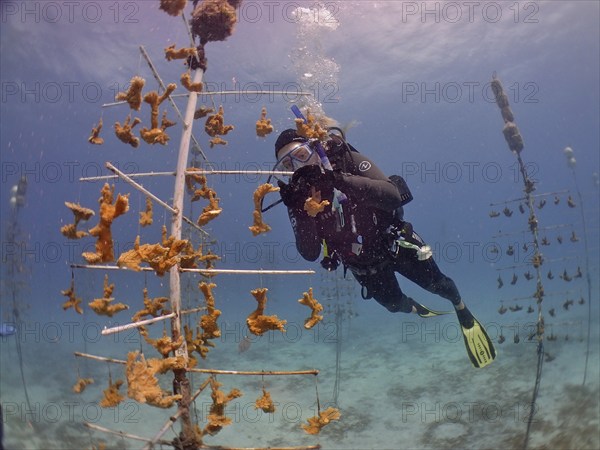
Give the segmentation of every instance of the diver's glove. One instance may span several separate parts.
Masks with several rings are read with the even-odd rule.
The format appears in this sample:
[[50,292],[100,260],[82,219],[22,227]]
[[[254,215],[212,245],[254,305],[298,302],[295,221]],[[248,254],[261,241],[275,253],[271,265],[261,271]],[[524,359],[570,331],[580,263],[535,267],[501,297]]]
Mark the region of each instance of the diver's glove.
[[288,208],[298,208],[302,209],[307,198],[311,196],[311,187],[317,188],[319,181],[323,176],[321,169],[318,165],[307,165],[296,170],[288,185],[278,180],[278,185],[280,189],[280,195],[283,202]]
[[296,186],[291,183],[287,184],[278,179],[278,185],[280,189],[279,193],[282,200],[285,205],[289,208],[298,208],[304,201],[306,197],[303,192],[299,190]]

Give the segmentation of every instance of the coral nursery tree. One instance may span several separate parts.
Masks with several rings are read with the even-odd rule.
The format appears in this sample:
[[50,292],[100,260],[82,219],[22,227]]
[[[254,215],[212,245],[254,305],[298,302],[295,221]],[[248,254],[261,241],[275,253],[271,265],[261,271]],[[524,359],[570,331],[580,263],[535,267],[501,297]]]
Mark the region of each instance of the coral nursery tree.
[[[169,296],[152,298],[145,287],[143,291],[143,308],[135,312],[130,323],[102,330],[103,336],[136,328],[142,338],[159,353],[161,357],[149,358],[139,351],[129,352],[125,361],[81,353],[76,356],[125,365],[126,381],[109,378],[100,406],[114,407],[125,398],[120,389],[126,385],[128,398],[159,408],[178,407],[152,439],[129,437],[146,440],[148,449],[165,444],[184,450],[201,449],[204,436],[217,433],[232,420],[225,416],[226,404],[243,394],[236,388],[227,393],[221,391],[215,374],[260,375],[317,375],[318,371],[253,372],[223,371],[196,368],[197,354],[204,359],[220,332],[217,321],[221,313],[216,307],[213,293],[214,283],[202,281],[198,286],[205,299],[205,307],[182,310],[181,275],[186,272],[199,273],[209,279],[220,271],[212,267],[218,256],[204,250],[202,244],[195,248],[191,239],[183,238],[183,222],[205,237],[204,225],[218,217],[221,210],[216,192],[207,185],[206,171],[198,169],[194,159],[199,155],[206,158],[192,132],[194,120],[207,116],[204,129],[210,137],[209,146],[228,144],[222,137],[234,129],[233,125],[225,125],[223,108],[197,108],[198,95],[203,91],[203,76],[207,66],[204,49],[208,42],[224,40],[232,34],[240,1],[212,0],[196,1],[189,24],[184,16],[187,0],[161,0],[161,9],[173,16],[182,16],[186,26],[190,26],[190,46],[179,48],[174,45],[164,48],[167,61],[184,60],[187,68],[179,80],[188,98],[185,113],[181,113],[170,96],[177,88],[175,82],[165,85],[144,49],[140,49],[159,85],[159,90],[143,93],[146,82],[140,75],[133,76],[127,90],[116,95],[117,104],[130,106],[129,116],[114,125],[116,139],[136,149],[141,145],[166,145],[170,139],[168,129],[177,123],[168,118],[163,102],[169,102],[181,120],[182,131],[175,171],[162,175],[176,175],[172,202],[165,202],[135,180],[139,176],[160,174],[125,174],[108,161],[105,166],[119,178],[146,196],[145,211],[140,211],[139,226],[145,227],[153,224],[153,206],[156,202],[171,214],[170,231],[163,225],[160,243],[142,243],[139,234],[132,248],[117,255],[113,241],[113,224],[130,210],[129,194],[116,193],[115,188],[107,183],[102,187],[97,212],[73,202],[65,202],[75,221],[62,227],[61,232],[68,239],[96,238],[95,249],[81,254],[87,264],[72,264],[72,268],[97,269],[107,272],[124,268],[138,272],[154,272],[156,276],[169,278]],[[286,321],[265,313],[267,288],[251,290],[259,306],[246,318],[250,332],[259,335],[271,330],[284,331]],[[102,296],[86,304],[97,314],[111,317],[129,309],[127,304],[116,302],[113,294],[115,287],[105,274]],[[279,190],[266,182],[254,191],[254,224],[249,228],[254,236],[271,230],[262,220],[261,207],[263,196]],[[320,409],[317,395],[317,415],[301,426],[307,434],[318,434],[323,426],[341,417],[336,408]],[[206,388],[210,388],[212,404],[203,429],[192,418],[195,398]],[[311,287],[298,302],[312,310],[304,326],[309,329],[322,320],[322,307],[313,296]],[[62,309],[83,313],[82,299],[75,293],[75,279],[73,275],[70,287],[61,293],[67,298]],[[187,218],[183,211],[187,191],[190,202],[204,200],[207,204],[196,221]],[[256,124],[256,135],[263,137],[274,130],[264,107]],[[262,395],[255,403],[257,409],[271,414],[276,407],[263,385]],[[87,139],[91,145],[104,144],[102,117]],[[211,375],[193,392],[188,375],[192,371]],[[153,338],[149,331],[150,324],[170,322],[160,338]],[[195,329],[182,323],[183,316],[204,311]],[[157,375],[172,373],[172,392],[162,390]],[[80,393],[94,380],[80,376],[72,389]],[[181,431],[171,442],[161,438],[178,421]],[[131,116],[143,108],[150,109],[150,124]],[[77,228],[97,215],[98,223],[87,231]],[[123,436],[129,435],[86,424],[91,428]],[[314,273],[301,271],[268,271],[274,273]],[[194,160],[190,165],[190,147],[193,142]],[[93,177],[84,180],[95,181],[109,177]],[[267,271],[257,270],[246,272],[263,273]]]

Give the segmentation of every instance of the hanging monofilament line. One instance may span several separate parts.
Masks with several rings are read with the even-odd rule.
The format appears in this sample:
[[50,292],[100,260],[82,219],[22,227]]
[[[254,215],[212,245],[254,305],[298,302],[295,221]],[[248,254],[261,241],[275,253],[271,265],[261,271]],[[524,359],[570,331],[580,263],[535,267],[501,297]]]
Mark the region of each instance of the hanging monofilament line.
[[[32,411],[30,399],[28,393],[23,361],[23,356],[21,344],[21,331],[22,323],[20,317],[19,309],[20,305],[18,291],[20,284],[17,278],[17,274],[23,270],[18,259],[18,252],[14,252],[6,265],[7,271],[7,276],[6,283],[9,287],[12,304],[12,314],[13,320],[18,331],[14,334],[20,373],[25,399],[28,411]],[[7,231],[6,242],[17,247],[17,237],[19,233],[18,213],[20,209],[24,204],[24,197],[25,193],[23,193],[23,203],[16,201],[12,212]],[[33,426],[33,422],[29,421],[29,425]],[[22,182],[23,181],[19,181],[19,190]],[[25,244],[23,242],[18,244]]]
[[575,169],[575,159],[573,156],[573,150],[569,147],[565,147],[564,152],[568,159],[568,164],[571,169],[575,186],[578,196],[583,227],[583,239],[585,251],[585,268],[588,293],[588,314],[587,341],[586,352],[582,385],[585,385],[587,376],[590,348],[591,326],[592,310],[591,303],[591,282],[589,256],[588,250],[589,248],[587,237],[587,230],[585,214],[583,206],[583,198],[577,181]]
[[543,260],[538,239],[538,220],[535,213],[534,200],[532,193],[535,189],[534,182],[529,179],[526,168],[520,153],[523,149],[523,139],[517,126],[514,122],[514,116],[509,104],[508,98],[504,91],[501,83],[494,74],[491,84],[495,97],[496,102],[501,111],[502,117],[505,123],[503,133],[510,150],[516,155],[521,175],[523,177],[525,198],[530,212],[528,222],[530,231],[533,237],[534,254],[532,263],[536,271],[536,291],[534,296],[537,300],[538,314],[536,332],[538,344],[537,349],[537,360],[536,377],[531,400],[526,432],[523,447],[527,450],[531,428],[536,409],[535,408],[541,382],[544,356],[544,320],[542,306],[544,291],[542,283],[541,267]]

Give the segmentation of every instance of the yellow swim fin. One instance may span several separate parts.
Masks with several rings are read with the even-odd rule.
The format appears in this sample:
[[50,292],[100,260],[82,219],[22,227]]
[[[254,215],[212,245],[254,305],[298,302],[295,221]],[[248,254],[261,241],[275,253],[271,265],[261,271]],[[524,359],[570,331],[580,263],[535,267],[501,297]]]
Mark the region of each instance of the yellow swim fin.
[[464,309],[456,311],[461,327],[467,352],[472,364],[477,368],[482,368],[490,364],[496,358],[496,352],[492,342],[484,328],[472,315],[466,307]]

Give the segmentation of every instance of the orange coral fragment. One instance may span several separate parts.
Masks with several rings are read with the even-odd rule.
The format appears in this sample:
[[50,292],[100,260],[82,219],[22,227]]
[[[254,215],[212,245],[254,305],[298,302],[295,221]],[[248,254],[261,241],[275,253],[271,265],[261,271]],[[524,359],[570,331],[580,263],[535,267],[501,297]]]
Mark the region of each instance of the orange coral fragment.
[[148,289],[144,287],[143,292],[143,298],[144,308],[136,312],[132,318],[132,321],[135,322],[142,320],[146,316],[158,317],[160,315],[170,314],[170,311],[164,309],[164,304],[169,301],[167,297],[158,297],[153,299],[148,296]]
[[210,148],[212,148],[217,145],[227,145],[228,143],[227,141],[223,139],[219,136],[217,136],[209,140],[209,144]]
[[143,140],[149,144],[159,143],[165,145],[170,138],[166,133],[165,130],[168,126],[172,126],[174,123],[166,119],[166,115],[163,116],[161,127],[159,127],[158,119],[159,113],[159,107],[162,102],[171,95],[171,94],[176,88],[176,84],[172,83],[167,86],[167,87],[164,93],[160,97],[157,91],[152,91],[146,94],[143,101],[151,105],[151,130],[145,127],[141,129],[140,134]]
[[200,41],[203,46],[207,42],[224,40],[232,34],[237,19],[235,7],[231,4],[233,0],[212,0],[200,2],[194,10],[192,14],[191,26],[194,34],[200,37]]
[[[207,180],[205,176],[198,173],[192,173],[200,169],[194,168],[188,168],[186,176],[186,185],[188,192],[194,193],[191,199],[192,203],[202,198],[209,200],[209,204],[205,206],[201,214],[198,219],[198,225],[203,226],[218,216],[223,211],[219,206],[219,200],[214,190],[206,186]],[[196,190],[196,184],[200,184],[201,188]]]
[[65,204],[72,212],[74,216],[74,223],[63,226],[60,230],[62,234],[66,237],[70,239],[79,239],[88,235],[88,232],[76,230],[80,221],[86,221],[90,218],[95,214],[93,210],[83,207],[76,203],[66,202]]
[[91,378],[78,378],[77,382],[75,384],[72,389],[74,393],[82,393],[85,389],[87,385],[95,383],[93,382],[95,381]]
[[114,125],[115,133],[118,139],[122,142],[130,145],[134,148],[138,148],[140,142],[138,137],[133,134],[133,128],[141,122],[140,118],[135,118],[131,124],[131,115],[128,115],[122,126],[117,120]]
[[103,122],[101,117],[98,124],[98,125],[92,128],[91,134],[88,139],[88,142],[92,144],[98,145],[102,145],[104,143],[104,139],[98,136],[103,126]]
[[205,126],[205,130],[207,134],[213,138],[210,142],[211,149],[215,145],[226,145],[227,141],[223,140],[220,136],[226,135],[230,131],[234,129],[234,125],[224,125],[224,110],[221,104],[217,113],[209,116],[206,121]]
[[176,16],[180,15],[185,8],[187,0],[160,0],[160,9],[172,16]]
[[181,355],[176,357],[160,358],[151,358],[146,361],[148,365],[153,373],[164,374],[172,370],[181,370],[186,368],[186,364],[185,360]]
[[209,188],[208,192],[208,196],[209,204],[204,207],[202,212],[199,217],[197,222],[199,226],[204,226],[210,221],[216,218],[223,210],[219,207],[219,199],[216,195],[215,191]]
[[313,296],[313,290],[311,286],[308,291],[303,293],[303,298],[297,301],[302,304],[311,308],[311,316],[305,320],[304,326],[306,329],[310,329],[324,318],[320,314],[323,310],[323,306]]
[[205,106],[201,106],[198,110],[195,111],[194,116],[194,120],[199,119],[204,117],[213,112],[214,112],[214,109]]
[[115,299],[111,296],[114,289],[114,284],[109,284],[108,279],[108,275],[105,275],[104,284],[104,289],[103,298],[99,298],[94,300],[88,304],[93,311],[100,315],[104,315],[110,317],[119,312],[124,310],[129,309],[129,306],[123,303],[111,304]]
[[139,213],[140,217],[139,222],[140,226],[145,227],[151,225],[153,222],[153,207],[152,200],[150,197],[146,197],[146,207],[145,211]]
[[138,111],[140,110],[142,101],[142,90],[145,84],[145,80],[139,76],[135,76],[130,80],[130,85],[127,91],[118,93],[116,97],[116,101],[126,101],[129,105],[131,109]]
[[190,57],[197,57],[197,49],[193,47],[176,49],[176,43],[170,46],[165,48],[165,58],[169,61],[176,59],[186,59]]
[[167,334],[165,329],[161,338],[157,339],[148,338],[144,333],[144,337],[147,343],[151,345],[165,358],[172,352],[178,349],[183,343],[184,338],[181,334],[176,341],[172,341],[171,336],[170,338]]
[[203,334],[201,328],[196,326],[196,336],[194,339],[194,332],[188,325],[184,325],[184,332],[188,353],[189,363],[188,367],[194,367],[197,363],[197,359],[193,356],[193,352],[197,352],[204,359],[207,355],[209,351],[209,347],[214,347],[214,344],[203,338]]
[[112,188],[106,183],[102,189],[99,200],[100,206],[100,220],[98,224],[89,231],[92,236],[97,237],[96,247],[96,253],[86,252],[81,254],[88,263],[93,264],[100,262],[110,262],[114,261],[114,251],[111,228],[112,223],[115,219],[128,211],[129,207],[128,198],[129,194],[122,196],[120,193],[113,205],[114,191],[114,185]]
[[280,191],[280,188],[267,183],[258,186],[253,195],[254,204],[253,219],[253,225],[249,227],[254,236],[270,231],[271,227],[267,224],[263,222],[261,209],[262,200],[268,193]]
[[306,199],[304,206],[304,210],[306,211],[309,216],[314,217],[321,212],[328,206],[330,205],[330,201],[326,200],[321,201],[321,191],[315,191],[314,186],[312,189],[312,196]]
[[179,394],[175,395],[170,395],[162,390],[155,375],[156,366],[153,367],[146,362],[144,355],[138,351],[128,352],[126,367],[126,375],[128,386],[127,396],[141,403],[147,403],[150,405],[162,408],[168,408],[172,406],[174,402],[179,400],[183,397]]
[[163,224],[162,235],[163,235],[162,244],[146,244],[140,245],[138,236],[135,241],[133,249],[121,254],[117,262],[118,267],[126,267],[136,271],[140,271],[140,264],[144,262],[148,263],[155,271],[158,276],[162,276],[180,261],[181,257],[180,253],[186,248],[189,242],[186,240],[176,240],[173,236],[166,238],[166,228]]
[[271,398],[270,393],[263,388],[263,396],[256,400],[255,404],[255,408],[261,410],[266,413],[274,413],[276,408]]
[[190,74],[186,72],[182,74],[180,79],[181,83],[188,91],[193,92],[202,92],[203,87],[203,83],[201,82],[195,82],[197,83],[192,82]]
[[258,308],[248,316],[246,321],[250,332],[256,335],[262,335],[264,332],[272,330],[277,330],[285,332],[284,325],[288,322],[285,320],[281,320],[275,315],[267,316],[263,314],[266,306],[266,300],[267,302],[266,294],[268,290],[267,288],[259,288],[251,291],[251,293],[255,298],[258,303]]
[[312,435],[319,434],[322,428],[327,425],[333,420],[337,420],[342,416],[337,408],[329,407],[324,411],[320,412],[319,415],[308,419],[308,424],[303,424],[301,425],[305,432]]
[[74,279],[72,277],[70,288],[66,290],[61,291],[61,294],[69,298],[62,306],[64,311],[72,307],[73,307],[78,314],[83,314],[83,311],[80,305],[83,300],[75,295]]
[[313,115],[307,109],[306,116],[306,124],[302,118],[295,119],[297,130],[297,134],[308,139],[317,139],[323,141],[327,139],[328,135],[327,130],[322,127],[317,121]]
[[227,395],[218,388],[223,384],[218,382],[214,376],[211,379],[211,387],[212,391],[211,396],[213,401],[208,416],[208,422],[203,432],[213,435],[217,434],[223,427],[232,423],[232,419],[224,415],[227,404],[234,399],[242,396],[242,392],[237,389],[232,389]]
[[118,380],[113,384],[111,379],[109,379],[109,384],[108,388],[103,391],[104,395],[102,400],[100,402],[100,406],[104,408],[113,407],[117,406],[123,399],[124,401],[124,397],[119,391],[120,387],[124,384],[123,380]]
[[266,119],[267,111],[266,107],[263,107],[261,111],[261,117],[256,123],[256,134],[260,137],[264,137],[273,132],[273,126],[271,123],[271,119]]
[[212,290],[217,284],[201,282],[198,286],[206,299],[207,314],[201,316],[200,325],[203,331],[202,337],[204,340],[217,338],[221,336],[221,332],[217,324],[217,318],[221,315],[221,311],[215,308],[215,301]]

